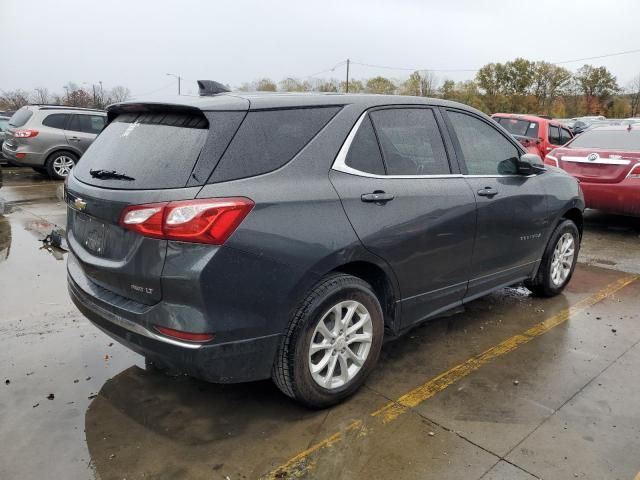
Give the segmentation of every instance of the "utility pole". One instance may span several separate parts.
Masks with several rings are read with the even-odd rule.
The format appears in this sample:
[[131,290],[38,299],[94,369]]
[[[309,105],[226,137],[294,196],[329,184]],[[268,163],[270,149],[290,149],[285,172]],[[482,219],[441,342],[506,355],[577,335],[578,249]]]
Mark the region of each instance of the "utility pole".
[[179,75],[171,73],[166,73],[167,76],[172,76],[178,79],[178,95],[182,94],[181,93],[181,81],[182,77]]
[[350,61],[348,58],[346,61],[346,92],[344,93],[348,93],[349,91],[349,73]]

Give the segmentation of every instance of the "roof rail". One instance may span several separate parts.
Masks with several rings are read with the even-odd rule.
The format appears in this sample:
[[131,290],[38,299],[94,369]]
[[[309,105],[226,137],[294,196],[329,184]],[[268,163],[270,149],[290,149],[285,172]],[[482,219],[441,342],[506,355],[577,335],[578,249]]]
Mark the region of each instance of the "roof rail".
[[104,112],[104,110],[95,108],[83,107],[79,107],[67,105],[51,104],[30,104],[27,106],[32,106],[39,107],[43,109],[63,109],[80,110],[89,111]]
[[220,83],[212,80],[196,80],[199,88],[199,96],[210,96],[222,93],[230,92],[230,90]]

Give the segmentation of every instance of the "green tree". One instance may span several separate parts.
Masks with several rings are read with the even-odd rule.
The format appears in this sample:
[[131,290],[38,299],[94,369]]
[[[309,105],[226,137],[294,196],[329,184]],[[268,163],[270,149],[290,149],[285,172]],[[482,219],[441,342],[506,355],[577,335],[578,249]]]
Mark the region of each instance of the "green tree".
[[504,64],[496,63],[489,63],[478,70],[475,79],[477,86],[481,89],[484,94],[484,102],[491,112],[495,112],[501,110],[504,103],[504,97],[506,93],[508,80],[507,75],[507,70]]
[[575,73],[575,78],[585,98],[588,113],[598,113],[607,100],[614,94],[620,90],[615,77],[603,66],[599,67],[595,67],[591,65],[584,65]]
[[533,65],[532,89],[532,93],[535,97],[538,111],[537,113],[550,114],[555,101],[568,85],[573,75],[566,69],[547,62],[539,61]]
[[279,82],[279,90],[287,92],[302,92],[310,90],[311,88],[308,82],[303,82],[297,79],[289,77]]
[[440,88],[440,96],[444,99],[450,100],[454,99],[455,91],[455,81],[448,79],[445,80]]
[[367,81],[366,86],[366,90],[368,93],[381,94],[395,94],[396,86],[391,80],[381,76],[377,76],[372,78]]
[[278,89],[276,85],[271,79],[267,78],[259,79],[256,83],[255,89],[258,91],[267,91],[274,92]]
[[[350,79],[349,82],[349,93],[361,93],[365,91],[365,87],[362,81]],[[342,92],[346,92],[346,81],[342,81],[339,85],[338,91]]]

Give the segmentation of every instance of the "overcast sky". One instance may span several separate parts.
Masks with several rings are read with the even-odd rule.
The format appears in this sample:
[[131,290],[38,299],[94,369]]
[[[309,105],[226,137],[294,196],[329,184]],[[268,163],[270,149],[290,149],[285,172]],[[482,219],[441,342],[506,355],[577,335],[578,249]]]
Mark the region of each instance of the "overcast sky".
[[[176,80],[165,73],[178,73],[188,80],[184,91],[195,90],[195,79],[213,79],[236,86],[265,76],[277,80],[290,76],[304,78],[349,58],[356,62],[385,66],[441,70],[475,69],[489,62],[503,62],[519,56],[533,60],[560,61],[639,49],[640,0],[539,0],[515,1],[443,0],[437,1],[401,0],[248,1],[146,0],[113,1],[77,0],[0,0],[0,17],[2,24],[0,90],[46,87],[57,92],[68,82],[103,82],[106,88],[119,84],[129,87],[135,96],[176,92]],[[607,66],[623,86],[640,71],[640,53],[563,65],[573,70],[585,63]],[[410,72],[353,65],[351,71],[353,78],[367,78],[379,74],[404,79]],[[474,72],[437,71],[437,78],[472,79]],[[332,72],[323,72],[318,77],[345,77],[343,65]]]

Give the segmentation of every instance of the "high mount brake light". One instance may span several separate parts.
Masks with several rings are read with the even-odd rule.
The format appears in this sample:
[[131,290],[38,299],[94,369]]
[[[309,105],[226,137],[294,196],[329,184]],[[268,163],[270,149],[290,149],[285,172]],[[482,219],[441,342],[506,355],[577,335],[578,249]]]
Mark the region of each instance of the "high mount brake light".
[[119,224],[123,227],[149,237],[180,241],[221,245],[226,241],[249,213],[255,204],[252,200],[242,197],[202,199],[127,206],[122,213]]
[[19,138],[31,138],[36,136],[40,133],[36,130],[24,129],[19,129],[14,132],[14,137]]

